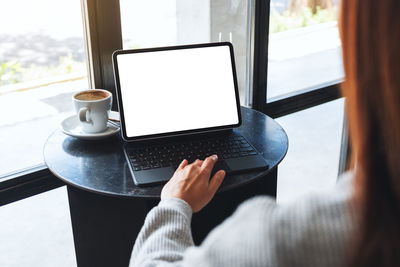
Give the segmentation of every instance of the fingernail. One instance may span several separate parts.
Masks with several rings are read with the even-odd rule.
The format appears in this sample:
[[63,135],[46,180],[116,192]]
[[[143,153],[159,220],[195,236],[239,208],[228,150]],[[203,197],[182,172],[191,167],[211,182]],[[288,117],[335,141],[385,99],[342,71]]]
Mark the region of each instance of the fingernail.
[[217,160],[218,158],[218,156],[217,155],[213,155],[212,158],[213,160]]

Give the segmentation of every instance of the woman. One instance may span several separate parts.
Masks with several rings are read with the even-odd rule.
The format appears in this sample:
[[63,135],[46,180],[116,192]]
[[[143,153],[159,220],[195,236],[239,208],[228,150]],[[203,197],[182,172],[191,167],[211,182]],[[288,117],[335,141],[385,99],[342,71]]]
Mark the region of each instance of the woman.
[[195,247],[191,238],[190,222],[192,213],[200,210],[209,202],[226,174],[222,171],[216,173],[209,182],[210,172],[217,159],[215,155],[202,161],[198,160],[189,166],[185,159],[162,191],[160,204],[150,212],[134,246],[131,262],[133,266],[345,266],[400,266],[400,187],[400,0],[342,0],[341,21],[341,31],[346,81],[343,88],[350,127],[350,133],[355,170],[346,174],[333,192],[310,196],[291,205],[278,205],[267,197],[258,197],[243,203],[232,216],[210,233],[201,246]]

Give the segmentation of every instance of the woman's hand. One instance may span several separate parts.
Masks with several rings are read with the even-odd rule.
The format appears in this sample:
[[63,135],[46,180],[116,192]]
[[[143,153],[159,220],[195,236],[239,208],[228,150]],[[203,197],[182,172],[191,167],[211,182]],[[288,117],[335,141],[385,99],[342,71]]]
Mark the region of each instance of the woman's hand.
[[191,207],[193,212],[198,212],[209,203],[225,177],[225,171],[221,170],[219,171],[210,179],[211,172],[218,158],[215,154],[203,160],[197,160],[188,166],[187,160],[183,160],[175,172],[173,176],[163,188],[161,194],[161,199],[174,198],[178,198],[187,202]]

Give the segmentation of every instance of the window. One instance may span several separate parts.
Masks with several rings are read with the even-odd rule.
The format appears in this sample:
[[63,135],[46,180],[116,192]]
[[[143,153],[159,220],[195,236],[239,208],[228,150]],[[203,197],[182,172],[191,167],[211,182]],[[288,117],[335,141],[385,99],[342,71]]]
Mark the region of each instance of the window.
[[338,82],[343,78],[343,73],[341,55],[341,45],[337,23],[338,11],[338,0],[306,1],[295,0],[287,1],[271,0],[269,23],[269,41],[268,64],[267,97],[270,102],[279,97],[294,92],[317,87],[327,83]]
[[[92,87],[114,90],[114,82],[111,61],[111,53],[117,49],[202,42],[232,41],[234,45],[242,105],[248,105],[274,118],[283,117],[279,121],[289,129],[294,125],[286,122],[291,118],[305,116],[303,112],[295,113],[340,98],[338,79],[343,76],[341,66],[335,19],[338,0],[324,0],[333,11],[330,21],[319,17],[313,25],[301,28],[291,27],[281,27],[280,18],[287,16],[288,6],[294,3],[317,2],[298,0],[256,0],[238,1],[216,0],[151,0],[147,1],[131,0],[111,0],[107,1],[81,0],[85,34],[90,70],[89,80]],[[36,68],[51,52],[57,59],[61,55],[65,57],[64,62],[80,63],[81,75],[75,80],[67,79],[68,83],[61,82],[40,84],[36,91],[30,90],[15,91],[4,90],[26,82],[17,82],[17,85],[3,84],[0,88],[0,112],[8,115],[0,121],[0,137],[2,158],[9,161],[0,163],[0,174],[42,162],[41,157],[41,150],[44,140],[72,108],[69,94],[87,87],[87,82],[83,52],[82,27],[78,0],[53,3],[49,0],[42,0],[40,7],[27,0],[14,1],[4,0],[0,12],[0,22],[4,25],[10,25],[9,21],[15,22],[9,27],[42,33],[60,41],[53,47],[50,42],[31,42],[39,49],[29,55],[42,55],[37,59]],[[33,168],[26,174],[13,176],[13,185],[31,179],[47,181],[46,186],[37,186],[33,183],[34,190],[21,194],[21,198],[55,187],[49,181],[55,178],[44,168],[38,170]],[[4,61],[4,56],[17,41],[4,38],[5,34],[17,33],[2,26],[0,33],[0,61]],[[312,61],[315,51],[325,56],[329,54],[333,60],[323,64],[315,60],[308,64],[307,68],[294,68],[291,62],[298,60]],[[292,51],[294,41],[282,40],[296,32],[301,40],[303,51],[299,48]],[[15,119],[12,126],[4,123],[20,116],[28,116],[30,111],[43,114],[32,120]],[[306,41],[308,27],[311,27],[319,34],[309,46]],[[21,70],[22,61],[7,65],[8,73],[15,73]],[[33,104],[38,99],[39,104],[30,109],[22,100],[21,93],[28,93],[28,103]],[[15,112],[24,111],[19,115],[11,115],[10,108],[3,108],[3,102],[10,107],[10,103],[18,103],[13,105]],[[298,83],[291,77],[306,75],[304,82]],[[25,48],[15,54],[21,57],[29,54]],[[27,21],[31,13],[35,13],[35,17],[27,27]],[[325,12],[325,7],[312,7],[317,12]],[[27,132],[41,137],[23,138]],[[23,157],[26,163],[10,168],[14,162],[23,162]],[[24,6],[25,13],[21,15],[21,9],[17,9],[15,5]],[[68,34],[72,39],[65,39],[57,33]],[[323,76],[316,74],[321,68],[325,69]],[[37,148],[35,155],[30,154],[32,146]],[[328,36],[333,43],[326,42],[322,36]],[[41,92],[43,98],[34,95],[33,92]],[[57,105],[51,106],[56,99],[60,100]],[[341,112],[341,105],[333,105]],[[282,71],[283,65],[287,63],[287,69]],[[0,189],[4,188],[5,182],[1,182]],[[294,116],[281,117],[294,113]],[[8,74],[0,79],[6,80]],[[304,10],[305,6],[300,6],[300,10]],[[318,47],[322,42],[325,47]],[[67,52],[72,47],[71,55]],[[25,31],[22,37],[28,36]],[[279,44],[287,50],[283,51]],[[53,25],[46,23],[51,20]]]
[[[289,27],[285,21],[291,19],[288,9],[289,4],[308,2],[301,0],[253,0],[239,1],[217,0],[85,0],[63,1],[41,0],[38,6],[38,1],[22,0],[3,0],[0,12],[0,24],[8,26],[0,28],[0,111],[3,115],[0,121],[0,206],[62,185],[44,166],[1,178],[5,173],[42,163],[42,147],[47,137],[72,110],[71,94],[88,87],[83,37],[86,41],[89,61],[91,87],[113,90],[114,82],[110,55],[114,50],[122,49],[204,42],[232,41],[235,49],[240,94],[242,105],[250,104],[255,108],[277,119],[287,132],[290,144],[288,153],[280,165],[278,175],[278,202],[286,202],[303,193],[298,190],[299,185],[307,190],[315,190],[335,184],[339,162],[340,143],[343,121],[343,100],[330,101],[339,98],[338,82],[343,76],[340,59],[340,50],[335,19],[338,0],[322,0],[332,3],[333,16],[329,22],[321,18],[307,27]],[[56,241],[63,247],[63,263],[73,263],[74,259],[70,224],[64,222],[69,216],[64,187],[23,201],[16,202],[2,209],[0,221],[9,221],[1,233],[4,240],[16,239],[10,235],[21,229],[21,235],[28,234],[28,247],[32,232],[30,228],[24,227],[21,216],[30,222],[38,220],[49,228],[40,227],[47,233],[38,236],[41,240]],[[18,259],[14,242],[0,248],[0,255],[12,252],[7,258],[0,258],[0,263],[22,264],[26,261],[52,264],[58,260],[38,259],[34,249]],[[64,223],[56,224],[40,217],[48,213],[53,221],[61,218]],[[300,10],[309,15],[312,10],[300,5]],[[84,23],[83,28],[79,3],[83,6]],[[315,7],[319,17],[327,10]],[[55,240],[50,234],[55,231],[59,232]],[[314,35],[311,43],[308,35]]]
[[342,131],[344,107],[344,99],[339,99],[327,103],[285,116],[278,118],[276,122],[280,123],[287,133],[289,140],[289,146],[288,153],[279,166],[278,179],[277,201],[281,203],[290,201],[310,191],[318,192],[322,189],[334,186],[337,180],[342,136]]
[[71,97],[73,93],[88,87],[83,38],[80,1],[58,1],[44,0],[40,1],[20,0],[5,0],[1,2],[0,17],[0,24],[4,26],[0,27],[0,112],[2,116],[0,122],[0,176],[14,171],[43,163],[42,154],[43,145],[48,136],[57,128],[62,120],[73,111]]
[[41,266],[39,267],[66,266],[71,267],[77,265],[75,255],[70,214],[66,187],[64,186],[26,199],[9,204],[0,208],[0,222],[1,220],[0,235],[0,266],[14,267],[23,266]]
[[[254,60],[252,106],[257,109],[275,118],[318,105],[336,99],[340,97],[339,84],[342,73],[338,47],[337,41],[331,44],[333,51],[322,53],[321,57],[330,55],[337,59],[336,63],[323,61],[319,62],[313,59],[314,54],[321,52],[312,45],[307,45],[307,32],[311,26],[299,28],[295,23],[293,27],[287,21],[292,22],[296,13],[287,13],[288,6],[297,6],[299,10],[305,10],[310,13],[332,10],[333,14],[338,4],[338,0],[308,1],[295,0],[281,1],[268,1],[256,0],[255,10],[254,37]],[[298,39],[301,49],[296,48],[296,43],[282,40],[282,46],[285,46],[287,51],[281,51],[276,42],[274,35],[276,30],[285,30],[278,35],[287,38],[296,31],[298,32]],[[289,17],[283,25],[288,24],[284,27],[279,26],[281,22],[277,23],[273,16],[280,18]],[[328,34],[333,41],[337,30],[323,30],[323,34]],[[311,10],[305,6],[301,3],[311,3]],[[325,69],[322,80],[319,69]],[[315,6],[319,2],[327,4],[325,6]],[[294,69],[292,66],[296,66],[302,59],[303,63]],[[322,23],[316,23],[315,27],[321,27]],[[281,62],[273,60],[278,59],[280,54]],[[281,69],[287,63],[287,69]],[[332,56],[334,51],[337,51],[336,56]],[[291,60],[297,61],[291,65]],[[267,49],[271,44],[271,51]],[[312,64],[318,64],[314,68]],[[322,42],[319,38],[317,42]],[[296,81],[296,77],[301,80]],[[268,60],[271,55],[271,61]]]
[[225,41],[229,41],[233,43],[235,51],[235,57],[241,103],[245,105],[246,92],[248,91],[249,73],[248,69],[249,67],[248,60],[250,51],[249,44],[250,33],[249,30],[250,23],[249,18],[249,13],[251,9],[250,1],[206,0],[153,0],[149,1],[133,0],[120,0],[123,44],[124,49],[188,44]]
[[[280,166],[278,177],[278,201],[286,202],[307,191],[334,185],[338,174],[342,135],[343,119],[343,100],[331,101],[340,97],[339,84],[343,77],[343,69],[341,59],[341,45],[338,32],[337,17],[339,6],[339,0],[308,1],[298,0],[291,0],[283,1],[277,0],[263,1],[256,1],[255,16],[255,27],[253,96],[252,101],[253,107],[277,119],[288,133],[289,141],[289,151]],[[302,192],[295,189],[303,186]]]

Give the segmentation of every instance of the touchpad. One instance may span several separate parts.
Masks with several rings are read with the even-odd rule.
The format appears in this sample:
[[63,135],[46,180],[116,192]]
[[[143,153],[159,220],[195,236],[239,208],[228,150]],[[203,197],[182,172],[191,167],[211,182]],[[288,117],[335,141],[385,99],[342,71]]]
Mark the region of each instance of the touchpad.
[[214,167],[211,173],[211,177],[217,172],[220,170],[224,170],[226,173],[230,172],[230,170],[228,166],[225,161],[226,160],[218,160],[214,166]]

